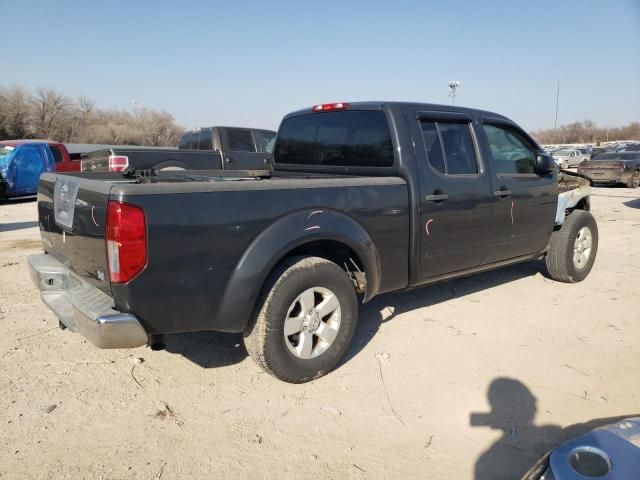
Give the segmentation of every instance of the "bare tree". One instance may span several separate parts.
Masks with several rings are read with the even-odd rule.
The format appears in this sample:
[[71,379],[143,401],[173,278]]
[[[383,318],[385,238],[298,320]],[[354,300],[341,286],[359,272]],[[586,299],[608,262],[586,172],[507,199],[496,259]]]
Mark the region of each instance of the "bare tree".
[[36,92],[31,98],[33,125],[36,135],[42,138],[48,138],[56,140],[65,140],[69,133],[69,122],[71,102],[68,97],[52,89],[40,88]]
[[29,102],[29,95],[23,88],[15,86],[0,92],[0,135],[3,139],[8,138],[25,138],[31,134],[31,128],[29,114],[30,107]]

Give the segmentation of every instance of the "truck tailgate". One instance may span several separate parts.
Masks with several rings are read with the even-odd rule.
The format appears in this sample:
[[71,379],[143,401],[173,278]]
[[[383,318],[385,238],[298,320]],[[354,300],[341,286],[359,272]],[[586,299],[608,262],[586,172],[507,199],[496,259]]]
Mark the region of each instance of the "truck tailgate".
[[112,183],[130,183],[130,180],[114,180],[85,178],[76,174],[60,174],[48,173],[41,176],[38,194],[39,225],[44,250],[68,267],[72,272],[108,295],[111,295],[107,265],[105,238],[106,208]]

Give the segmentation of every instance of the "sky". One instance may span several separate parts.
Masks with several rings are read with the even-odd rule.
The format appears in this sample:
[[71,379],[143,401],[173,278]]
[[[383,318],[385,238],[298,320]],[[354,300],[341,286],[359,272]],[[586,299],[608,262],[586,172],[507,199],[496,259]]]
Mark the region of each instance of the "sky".
[[51,87],[73,97],[86,94],[101,108],[133,109],[135,100],[138,106],[167,111],[185,128],[213,125],[234,125],[276,129],[284,113],[332,101],[390,100],[448,103],[448,80],[461,81],[456,105],[487,109],[506,115],[530,131],[554,127],[557,81],[560,85],[558,125],[589,118],[602,126],[619,126],[640,119],[640,0],[543,0],[477,1],[407,0],[243,1],[66,1],[0,0],[0,51],[3,64],[0,88],[18,85],[31,89]]

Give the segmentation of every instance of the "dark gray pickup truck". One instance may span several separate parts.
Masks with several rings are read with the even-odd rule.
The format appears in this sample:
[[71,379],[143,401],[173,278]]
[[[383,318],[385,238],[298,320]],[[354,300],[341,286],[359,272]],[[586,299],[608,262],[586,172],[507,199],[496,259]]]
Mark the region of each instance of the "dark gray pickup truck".
[[349,347],[356,328],[359,296],[364,303],[381,293],[415,287],[520,262],[545,258],[550,277],[564,282],[583,281],[595,262],[599,231],[589,211],[590,183],[583,178],[559,172],[554,162],[522,129],[505,117],[491,112],[427,104],[370,102],[320,105],[287,115],[280,125],[274,152],[274,167],[272,172],[139,172],[135,176],[116,173],[42,174],[38,195],[39,224],[45,253],[29,257],[30,271],[43,299],[64,326],[79,332],[100,348],[120,348],[159,344],[163,335],[187,331],[243,332],[247,350],[265,370],[287,382],[305,382],[335,369]]

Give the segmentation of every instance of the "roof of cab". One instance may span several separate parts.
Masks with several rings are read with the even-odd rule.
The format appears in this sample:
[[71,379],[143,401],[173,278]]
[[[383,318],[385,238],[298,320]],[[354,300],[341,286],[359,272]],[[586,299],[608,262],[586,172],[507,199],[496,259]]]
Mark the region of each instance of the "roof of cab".
[[[468,114],[472,112],[511,121],[507,117],[493,112],[478,109],[440,104],[413,102],[391,101],[363,101],[361,102],[342,102],[348,105],[345,110],[381,110],[388,106],[396,106],[412,108],[423,108],[429,110],[448,112],[464,113]],[[300,115],[314,113],[311,105],[310,107],[292,112],[286,115],[285,118]]]

